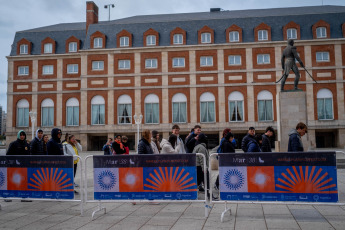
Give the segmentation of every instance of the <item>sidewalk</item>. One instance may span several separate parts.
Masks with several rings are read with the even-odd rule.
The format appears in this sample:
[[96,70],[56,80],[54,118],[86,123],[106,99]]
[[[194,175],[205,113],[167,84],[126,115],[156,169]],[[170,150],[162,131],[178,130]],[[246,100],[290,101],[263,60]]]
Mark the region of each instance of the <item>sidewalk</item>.
[[[330,206],[324,205],[320,206],[310,205],[271,205],[249,204],[232,204],[227,206],[231,208],[232,214],[226,213],[223,224],[220,221],[221,212],[224,210],[224,204],[219,204],[213,205],[208,218],[204,218],[204,205],[201,203],[162,203],[158,205],[146,204],[141,204],[133,205],[130,203],[108,203],[103,205],[107,208],[107,213],[98,212],[95,216],[95,220],[91,221],[91,214],[97,208],[97,204],[93,203],[85,205],[85,210],[84,217],[80,217],[80,206],[78,203],[33,201],[32,203],[22,203],[18,201],[7,203],[2,200],[0,202],[2,210],[0,210],[0,229],[23,229],[27,230],[31,229],[35,230],[44,229],[94,229],[98,230],[107,229],[123,229],[127,230],[136,229],[174,229],[178,230],[201,229],[294,229],[345,229],[345,206]],[[345,169],[338,169],[338,178],[339,200],[345,202]],[[92,170],[88,170],[88,185],[93,186],[93,181]],[[93,196],[93,190],[90,186],[88,193],[89,198]],[[91,169],[92,161],[88,161],[88,169]],[[80,175],[78,170],[76,181],[78,184]],[[83,152],[82,157],[90,154],[90,152]]]

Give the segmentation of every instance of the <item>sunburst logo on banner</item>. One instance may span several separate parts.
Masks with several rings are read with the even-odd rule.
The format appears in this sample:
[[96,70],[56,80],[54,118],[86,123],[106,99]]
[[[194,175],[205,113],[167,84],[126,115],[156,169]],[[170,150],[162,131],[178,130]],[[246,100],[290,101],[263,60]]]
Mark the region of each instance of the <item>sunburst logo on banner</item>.
[[[167,192],[186,192],[197,191],[196,177],[196,173],[186,169],[188,167],[183,168],[179,167],[160,167],[158,168],[153,168],[148,174],[145,180],[144,186],[144,190],[148,191]],[[196,169],[192,167],[194,170]]]
[[116,185],[117,181],[116,175],[112,172],[110,170],[106,170],[102,172],[98,175],[98,180],[97,180],[100,187],[104,190],[110,190]]
[[334,178],[325,170],[321,167],[313,166],[312,167],[306,166],[291,166],[293,167],[288,167],[279,172],[279,177],[277,178],[276,185],[277,190],[294,193],[337,193],[336,177]]
[[29,180],[28,186],[29,190],[38,191],[57,191],[66,192],[73,191],[73,177],[72,175],[72,180],[68,175],[63,169],[55,168],[40,168],[33,172],[32,175]]

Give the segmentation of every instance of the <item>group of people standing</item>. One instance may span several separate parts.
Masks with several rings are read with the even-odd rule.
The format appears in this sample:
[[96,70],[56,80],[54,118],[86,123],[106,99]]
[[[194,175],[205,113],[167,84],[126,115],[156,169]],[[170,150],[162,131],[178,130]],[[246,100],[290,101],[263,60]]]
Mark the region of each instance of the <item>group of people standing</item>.
[[125,154],[129,154],[128,137],[127,137],[119,134],[115,136],[115,138],[114,142],[112,138],[108,138],[108,139],[107,143],[103,146],[102,150],[104,151],[104,155],[108,155]]

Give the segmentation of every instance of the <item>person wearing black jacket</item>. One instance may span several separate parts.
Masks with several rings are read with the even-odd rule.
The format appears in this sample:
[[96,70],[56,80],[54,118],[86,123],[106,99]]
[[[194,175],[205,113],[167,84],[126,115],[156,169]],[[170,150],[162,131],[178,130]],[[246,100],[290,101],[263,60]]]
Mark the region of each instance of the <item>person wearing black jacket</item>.
[[47,144],[47,155],[64,155],[63,151],[63,147],[61,143],[61,138],[62,134],[61,129],[55,128],[53,130],[52,128],[51,135],[52,137]]
[[249,142],[254,140],[255,142],[254,136],[255,138],[255,129],[254,127],[250,127],[247,134],[242,140],[241,147],[244,152],[247,152],[248,150],[248,144]]
[[232,141],[234,137],[234,135],[230,132],[228,132],[224,138],[224,142],[223,140],[221,147],[222,151],[222,153],[234,153],[235,151],[234,145],[233,145]]
[[303,152],[304,150],[302,140],[301,138],[308,132],[306,124],[302,123],[304,122],[299,122],[296,127],[296,129],[292,129],[289,134],[288,151],[289,152]]
[[138,145],[138,154],[153,154],[153,151],[150,143],[151,141],[151,131],[149,130],[145,130],[143,133],[142,139],[140,141]]
[[30,155],[30,146],[27,141],[26,139],[26,135],[25,131],[21,130],[17,133],[17,140],[10,143],[8,151],[7,151],[6,155]]
[[37,129],[39,130],[36,130],[36,135],[34,139],[30,142],[30,151],[31,155],[46,155],[45,151],[44,150],[43,135],[43,131],[41,129]]
[[113,144],[112,142],[112,147],[115,152],[115,154],[122,154],[126,153],[126,149],[125,149],[123,144],[121,140],[122,138],[122,136],[118,134],[115,138]]
[[193,132],[186,138],[185,143],[186,149],[185,147],[186,153],[192,153],[197,141],[198,137],[197,137],[201,132],[201,126],[195,124]]
[[266,128],[266,132],[262,135],[262,146],[261,148],[262,152],[272,152],[271,147],[271,142],[270,138],[274,135],[274,129],[270,126]]

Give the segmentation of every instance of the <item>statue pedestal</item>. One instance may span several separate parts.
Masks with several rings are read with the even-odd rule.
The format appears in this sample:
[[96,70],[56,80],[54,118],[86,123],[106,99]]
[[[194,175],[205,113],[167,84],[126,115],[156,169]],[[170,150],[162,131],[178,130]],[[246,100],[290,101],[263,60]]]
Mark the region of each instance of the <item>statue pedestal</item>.
[[[303,91],[284,91],[280,92],[276,95],[277,109],[277,128],[278,138],[279,144],[277,145],[279,149],[276,148],[276,151],[282,152],[286,152],[288,149],[288,143],[289,137],[288,135],[291,129],[295,129],[297,124],[300,122],[307,124],[307,114],[306,93]],[[309,144],[307,140],[307,133],[302,139],[304,148],[304,152],[308,150]]]

